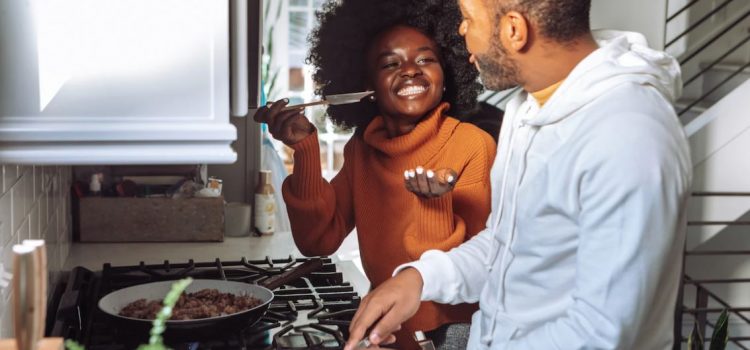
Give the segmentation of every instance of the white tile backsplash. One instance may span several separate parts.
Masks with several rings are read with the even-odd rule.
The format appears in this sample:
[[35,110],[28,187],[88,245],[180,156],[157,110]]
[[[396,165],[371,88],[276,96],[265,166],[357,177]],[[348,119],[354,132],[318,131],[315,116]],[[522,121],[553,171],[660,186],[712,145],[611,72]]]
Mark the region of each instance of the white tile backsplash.
[[3,185],[2,192],[4,193],[8,191],[15,183],[18,179],[17,172],[17,166],[1,166],[3,169]]
[[16,239],[16,244],[20,244],[23,240],[27,240],[31,238],[30,235],[29,220],[29,216],[27,216],[19,227],[16,233],[17,241]]
[[43,167],[41,166],[35,166],[33,167],[34,181],[34,196],[37,197],[43,192]]
[[12,212],[11,195],[4,195],[0,197],[0,247],[2,247],[10,240],[12,236],[11,234],[12,230],[11,225],[12,216]]
[[[10,196],[11,212],[10,229],[12,233],[15,233],[22,220],[23,216],[22,212],[24,207],[23,198],[20,194],[22,186],[13,186],[3,195]],[[21,182],[16,182],[17,185]]]
[[[52,276],[58,276],[67,258],[70,245],[72,228],[70,215],[69,192],[72,176],[70,167],[45,166],[27,166],[5,165],[0,167],[0,261],[3,270],[10,274],[12,267],[12,245],[26,239],[41,238],[47,240],[48,262],[52,283],[57,280]],[[7,288],[0,291],[0,338],[12,336],[10,301],[10,292]],[[50,285],[50,290],[54,289],[54,285]]]
[[49,203],[48,191],[48,187],[44,187],[42,192],[39,196],[39,201],[38,206],[40,210],[40,218],[39,216],[40,224],[40,230],[42,233],[46,232],[48,226],[49,218],[48,201]]
[[12,310],[8,308],[0,309],[0,338],[13,338],[12,329]]
[[36,197],[34,191],[34,184],[33,169],[27,166],[22,179],[25,189],[23,190],[24,202],[25,205],[24,214],[27,215],[31,212],[32,207],[36,204],[35,201]]
[[40,230],[40,217],[39,219],[40,211],[40,206],[38,200],[41,197],[37,196],[37,201],[38,205],[34,206],[30,213],[29,220],[30,239],[40,239],[41,235]]
[[[1,259],[4,271],[0,273],[1,276],[5,273],[11,273],[12,269],[12,264],[13,260],[12,255],[12,247],[15,241],[11,241],[3,246],[0,250],[0,254],[2,254]],[[0,293],[0,304],[3,310],[9,307],[8,303],[10,296],[10,287],[3,289]]]

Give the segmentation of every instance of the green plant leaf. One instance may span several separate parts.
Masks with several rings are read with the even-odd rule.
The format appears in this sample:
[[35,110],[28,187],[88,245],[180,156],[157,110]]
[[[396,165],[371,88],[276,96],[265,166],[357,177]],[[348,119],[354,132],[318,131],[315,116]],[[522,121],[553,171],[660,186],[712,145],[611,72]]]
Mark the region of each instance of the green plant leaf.
[[709,350],[724,350],[728,342],[728,319],[729,317],[727,309],[724,309],[720,315],[715,325],[712,335]]
[[75,341],[70,339],[69,339],[65,341],[65,346],[67,350],[85,350],[84,347]]
[[698,329],[698,326],[696,322],[693,329],[688,338],[687,349],[690,350],[704,350],[704,341]]
[[152,323],[152,328],[150,332],[149,344],[139,346],[136,350],[170,350],[163,343],[162,335],[166,328],[166,321],[171,317],[173,309],[180,296],[184,291],[188,285],[192,283],[192,278],[188,277],[188,278],[180,280],[174,283],[163,301],[163,305],[164,305]]
[[279,71],[278,69],[273,72],[273,73],[270,78],[267,82],[267,87],[266,91],[268,95],[268,99],[271,100],[275,100],[276,98],[275,90],[277,81],[279,75]]

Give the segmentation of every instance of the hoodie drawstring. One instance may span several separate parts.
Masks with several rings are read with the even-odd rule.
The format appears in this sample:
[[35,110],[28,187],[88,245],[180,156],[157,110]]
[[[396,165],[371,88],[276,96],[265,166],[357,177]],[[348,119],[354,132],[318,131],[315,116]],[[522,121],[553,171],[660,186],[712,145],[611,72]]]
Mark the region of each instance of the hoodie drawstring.
[[[508,242],[505,248],[501,262],[500,268],[501,280],[501,286],[503,285],[508,266],[505,266],[505,257],[509,255],[515,238],[517,217],[518,199],[519,189],[526,171],[528,153],[539,128],[537,127],[532,127],[528,138],[523,150],[522,156],[520,160],[518,177],[515,186],[516,189],[514,193],[512,201],[511,224],[510,226]],[[499,303],[501,310],[505,311],[504,297],[506,293],[499,293],[502,297],[503,302]]]
[[495,216],[495,220],[493,220],[492,229],[493,234],[491,242],[490,253],[487,258],[486,265],[488,272],[491,272],[494,264],[498,256],[500,249],[497,245],[497,240],[494,235],[500,223],[504,207],[502,203],[504,202],[506,191],[506,184],[511,161],[513,154],[513,150],[512,146],[515,139],[516,133],[514,130],[511,134],[509,143],[510,147],[508,155],[505,160],[504,165],[503,174],[501,182],[501,192],[498,204],[498,212]]
[[[530,125],[521,120],[519,129],[512,132],[511,137],[508,156],[504,163],[503,177],[501,184],[502,187],[498,209],[499,214],[494,219],[492,232],[496,233],[500,225],[501,218],[505,207],[504,203],[507,188],[508,174],[514,152],[513,146],[522,127],[532,127],[528,133],[520,153],[520,157],[518,166],[515,170],[517,174],[515,181],[513,185],[515,190],[512,195],[510,218],[511,222],[508,232],[505,232],[506,239],[500,262],[500,275],[498,289],[495,294],[496,302],[499,310],[494,310],[491,321],[489,325],[490,329],[481,336],[481,340],[486,346],[490,343],[495,330],[498,312],[506,310],[500,299],[504,300],[504,282],[507,269],[506,264],[515,235],[515,230],[517,211],[517,205],[519,188],[526,170],[527,158],[529,150],[538,129],[538,127]],[[491,271],[494,264],[500,253],[500,248],[496,246],[496,240],[493,234],[492,245],[488,261],[488,271]],[[529,115],[532,111],[533,105],[528,101],[518,109],[526,109],[524,115]]]
[[518,168],[518,173],[515,185],[515,192],[513,193],[511,215],[510,219],[511,223],[507,234],[508,238],[504,247],[500,263],[500,273],[498,289],[495,295],[495,304],[499,308],[494,310],[490,324],[490,330],[485,335],[482,340],[486,341],[485,344],[489,344],[495,331],[498,313],[506,311],[505,300],[504,283],[509,265],[508,257],[510,255],[515,236],[515,230],[517,218],[518,196],[520,186],[526,171],[528,153],[533,140],[537,133],[538,127],[529,125],[524,123],[525,127],[531,127],[529,134],[523,148]]

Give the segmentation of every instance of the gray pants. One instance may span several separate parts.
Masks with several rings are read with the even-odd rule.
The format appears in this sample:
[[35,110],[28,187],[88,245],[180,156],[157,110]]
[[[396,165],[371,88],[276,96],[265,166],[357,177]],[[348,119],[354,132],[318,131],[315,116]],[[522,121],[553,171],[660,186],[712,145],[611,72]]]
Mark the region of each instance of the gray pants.
[[455,324],[450,324],[444,325],[432,331],[426,332],[426,335],[428,339],[432,340],[437,350],[462,350],[467,348],[470,329],[470,323],[457,323]]

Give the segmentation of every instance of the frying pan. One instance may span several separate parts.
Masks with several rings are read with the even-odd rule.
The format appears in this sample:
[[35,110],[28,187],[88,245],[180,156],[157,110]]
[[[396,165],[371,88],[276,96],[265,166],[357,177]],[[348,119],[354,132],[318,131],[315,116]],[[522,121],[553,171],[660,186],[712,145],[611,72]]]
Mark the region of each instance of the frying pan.
[[[188,334],[188,332],[199,331],[206,328],[219,329],[241,330],[254,324],[264,315],[274,297],[273,289],[277,288],[284,284],[322,268],[322,259],[312,259],[279,275],[268,278],[257,285],[232,281],[201,279],[196,279],[187,287],[186,292],[195,292],[205,289],[216,289],[222,293],[231,293],[237,295],[250,295],[260,300],[261,304],[253,308],[236,313],[214,317],[190,320],[166,320],[166,328],[168,333]],[[118,314],[126,305],[139,299],[154,300],[162,300],[171,288],[174,281],[163,281],[137,285],[121,289],[110,293],[101,298],[98,303],[98,308],[121,326],[131,330],[142,330],[147,334],[153,321],[122,316]]]

